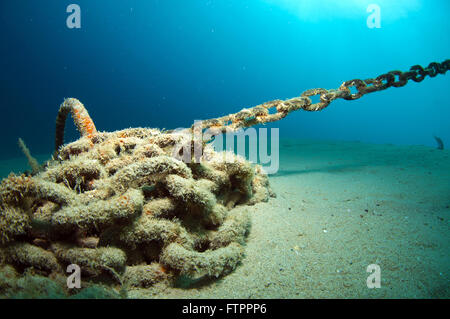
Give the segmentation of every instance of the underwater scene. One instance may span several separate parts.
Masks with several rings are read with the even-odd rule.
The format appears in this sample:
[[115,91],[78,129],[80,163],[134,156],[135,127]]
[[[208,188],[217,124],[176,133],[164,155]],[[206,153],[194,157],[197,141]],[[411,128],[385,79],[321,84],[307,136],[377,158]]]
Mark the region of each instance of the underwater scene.
[[44,298],[169,299],[442,299],[450,298],[450,124],[450,39],[449,0],[247,0],[11,1],[0,1],[0,83],[3,145],[0,154],[0,299]]

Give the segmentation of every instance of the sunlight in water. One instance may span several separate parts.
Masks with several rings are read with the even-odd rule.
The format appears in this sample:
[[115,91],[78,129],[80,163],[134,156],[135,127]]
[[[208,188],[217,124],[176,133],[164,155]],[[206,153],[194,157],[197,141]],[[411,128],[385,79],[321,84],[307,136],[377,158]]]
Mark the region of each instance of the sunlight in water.
[[304,21],[317,22],[321,20],[341,18],[350,19],[359,19],[363,16],[367,16],[366,8],[371,4],[377,4],[381,9],[383,20],[391,21],[407,17],[409,12],[421,10],[422,0],[334,0],[263,0],[266,2],[287,10],[292,14]]

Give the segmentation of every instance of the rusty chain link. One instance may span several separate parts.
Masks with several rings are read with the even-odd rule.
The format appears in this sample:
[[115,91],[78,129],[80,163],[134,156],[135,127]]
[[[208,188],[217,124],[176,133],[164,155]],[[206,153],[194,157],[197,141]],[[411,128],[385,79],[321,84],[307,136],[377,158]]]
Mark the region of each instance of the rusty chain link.
[[[259,124],[277,121],[285,117],[291,112],[300,109],[308,111],[319,111],[325,108],[333,101],[339,98],[347,100],[355,100],[360,98],[364,95],[370,93],[384,90],[390,87],[401,87],[407,84],[409,80],[420,82],[424,80],[426,76],[433,77],[439,74],[445,74],[450,68],[450,60],[446,60],[442,63],[432,62],[425,68],[419,65],[412,66],[409,71],[405,72],[395,70],[381,75],[375,78],[371,78],[364,80],[356,79],[344,82],[338,89],[325,89],[321,88],[311,89],[304,92],[298,97],[285,100],[275,100],[225,116],[218,118],[202,121],[202,129],[210,129],[212,134],[229,131],[235,131],[241,128],[249,127]],[[320,102],[316,103],[312,103],[311,97],[319,94]],[[351,93],[352,86],[356,89],[358,93]],[[270,113],[271,108],[275,108],[276,112]]]

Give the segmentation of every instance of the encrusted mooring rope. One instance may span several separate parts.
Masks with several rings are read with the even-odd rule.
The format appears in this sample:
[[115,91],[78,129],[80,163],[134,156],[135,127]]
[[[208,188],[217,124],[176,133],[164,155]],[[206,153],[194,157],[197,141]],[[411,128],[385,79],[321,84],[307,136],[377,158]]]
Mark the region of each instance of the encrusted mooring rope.
[[[412,66],[409,71],[405,72],[399,71],[391,71],[381,75],[376,78],[371,78],[364,80],[356,79],[344,82],[338,89],[325,89],[321,88],[311,89],[304,92],[298,97],[285,100],[273,100],[251,108],[241,110],[240,112],[217,118],[202,121],[202,129],[209,129],[213,134],[216,133],[230,131],[235,131],[239,129],[265,123],[277,121],[285,117],[291,112],[300,109],[307,111],[319,111],[325,108],[333,101],[339,98],[350,100],[358,99],[368,93],[384,90],[390,87],[401,87],[407,84],[409,80],[420,82],[427,76],[434,77],[438,74],[445,74],[450,68],[450,60],[446,60],[441,63],[432,62],[425,68],[419,65]],[[320,102],[312,104],[311,97],[319,94]],[[352,94],[350,90],[351,87],[355,87],[358,92]],[[276,111],[270,114],[269,109],[275,108]]]
[[55,147],[54,158],[56,158],[59,149],[64,143],[64,134],[65,124],[67,116],[70,112],[74,122],[81,136],[92,136],[97,133],[97,131],[93,121],[92,120],[83,104],[78,100],[74,98],[67,98],[61,105],[57,115],[56,124],[55,143]]

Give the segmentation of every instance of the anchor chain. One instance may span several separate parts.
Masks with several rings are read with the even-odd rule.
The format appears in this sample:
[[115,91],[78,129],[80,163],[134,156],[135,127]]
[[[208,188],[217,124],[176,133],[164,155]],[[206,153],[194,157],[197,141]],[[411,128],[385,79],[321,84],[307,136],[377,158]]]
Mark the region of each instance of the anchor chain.
[[[371,78],[363,80],[357,79],[346,81],[337,89],[330,89],[316,88],[305,91],[298,97],[285,100],[275,100],[264,103],[251,108],[244,109],[236,113],[213,119],[202,121],[202,128],[210,130],[212,134],[217,134],[223,132],[235,131],[239,129],[265,123],[277,121],[285,117],[291,112],[300,109],[307,111],[319,111],[327,107],[330,103],[339,98],[347,100],[355,100],[360,98],[366,94],[384,90],[391,87],[404,87],[410,79],[416,82],[422,82],[427,76],[434,77],[440,74],[445,74],[450,68],[450,60],[446,60],[441,63],[433,62],[425,68],[419,65],[412,66],[409,71],[404,72],[396,70],[382,74],[375,78]],[[312,103],[311,97],[318,95],[320,102]],[[352,86],[356,89],[358,93],[351,93]],[[276,110],[271,114],[270,109]]]

